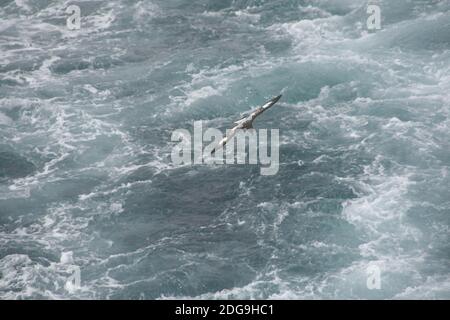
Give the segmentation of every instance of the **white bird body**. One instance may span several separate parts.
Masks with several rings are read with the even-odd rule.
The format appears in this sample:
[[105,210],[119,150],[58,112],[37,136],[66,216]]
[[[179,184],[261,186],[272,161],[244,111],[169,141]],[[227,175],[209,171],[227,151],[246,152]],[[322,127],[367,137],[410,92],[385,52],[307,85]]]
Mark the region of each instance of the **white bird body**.
[[227,134],[218,144],[212,151],[211,154],[215,153],[215,151],[223,147],[228,141],[230,139],[235,135],[238,129],[253,129],[253,122],[255,118],[268,109],[274,105],[281,97],[280,95],[270,100],[263,105],[255,110],[247,116],[233,123],[237,125],[232,128],[233,129],[228,130]]

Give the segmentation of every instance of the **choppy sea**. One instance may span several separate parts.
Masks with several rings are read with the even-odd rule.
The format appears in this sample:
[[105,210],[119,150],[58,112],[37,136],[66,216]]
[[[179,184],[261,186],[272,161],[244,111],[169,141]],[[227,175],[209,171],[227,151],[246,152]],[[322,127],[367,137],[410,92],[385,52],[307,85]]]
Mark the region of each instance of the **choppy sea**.
[[[0,299],[164,299],[168,298],[225,299],[450,299],[450,0],[396,0],[370,1],[380,7],[381,29],[368,30],[367,0],[278,0],[204,0],[100,1],[0,0]],[[173,165],[171,134],[177,128],[191,129],[194,121],[202,120],[206,127],[227,128],[236,118],[282,92],[284,98],[255,122],[257,128],[280,129],[280,165],[277,175],[263,177],[257,165]],[[80,30],[68,30],[66,8],[73,3],[80,8]],[[367,284],[375,270],[380,280],[376,289]],[[80,282],[68,285],[78,275]]]

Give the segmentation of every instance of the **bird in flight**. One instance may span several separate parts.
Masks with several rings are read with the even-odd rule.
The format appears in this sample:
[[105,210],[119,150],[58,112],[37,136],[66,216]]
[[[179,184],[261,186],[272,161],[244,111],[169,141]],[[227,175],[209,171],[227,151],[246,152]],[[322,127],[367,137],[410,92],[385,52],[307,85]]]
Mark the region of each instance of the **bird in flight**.
[[247,116],[241,119],[234,122],[235,126],[229,130],[227,134],[211,152],[213,155],[217,149],[218,150],[224,146],[228,141],[230,139],[235,135],[238,129],[253,129],[253,122],[257,116],[258,116],[271,107],[280,99],[282,95],[278,95],[278,96],[273,98],[267,102],[262,106],[258,108],[252,112]]

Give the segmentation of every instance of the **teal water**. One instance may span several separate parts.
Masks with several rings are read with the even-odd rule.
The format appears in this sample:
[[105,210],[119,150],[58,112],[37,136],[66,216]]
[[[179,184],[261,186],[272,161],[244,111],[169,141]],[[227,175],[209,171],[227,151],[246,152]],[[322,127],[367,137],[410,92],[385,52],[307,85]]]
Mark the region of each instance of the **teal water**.
[[[93,1],[3,0],[0,4],[0,299],[128,299],[191,298],[334,299],[339,298],[450,299],[450,166],[450,2],[445,0],[377,1],[381,8],[382,30],[367,31],[366,1],[348,0],[225,1],[213,0]],[[284,96],[276,106],[257,120],[256,127],[280,129],[280,169],[275,176],[260,176],[259,166],[239,165],[209,166],[174,166],[170,160],[172,131],[181,128],[191,130],[194,121],[203,120],[205,126],[225,129],[241,115],[281,92]],[[81,30],[67,30],[65,10],[70,3],[81,7]],[[380,268],[380,289],[369,290],[366,284],[371,265]],[[81,284],[75,288],[64,285],[77,267],[80,272]]]

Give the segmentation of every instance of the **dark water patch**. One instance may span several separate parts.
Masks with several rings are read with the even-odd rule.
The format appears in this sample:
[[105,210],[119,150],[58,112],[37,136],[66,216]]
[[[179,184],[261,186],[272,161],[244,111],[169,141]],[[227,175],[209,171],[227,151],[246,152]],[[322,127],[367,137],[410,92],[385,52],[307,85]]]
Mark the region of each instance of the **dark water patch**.
[[46,202],[46,203],[60,199],[67,200],[77,200],[79,195],[90,193],[93,189],[101,183],[101,179],[97,177],[93,176],[94,177],[74,177],[57,181],[47,183],[42,189],[36,190],[32,193],[33,197],[40,198],[42,202]]
[[36,169],[35,165],[30,161],[16,153],[7,151],[0,151],[0,181],[6,179],[10,178],[14,179],[17,178],[24,177],[33,173]]
[[[38,58],[34,57],[36,58],[28,59],[18,59],[10,63],[8,63],[4,65],[0,65],[0,72],[18,71],[25,72],[31,72],[36,70],[39,69],[40,65],[38,62]],[[38,52],[36,52],[32,54],[36,54]],[[4,48],[7,50],[9,49]]]
[[94,69],[100,69],[107,70],[117,66],[121,66],[125,63],[119,59],[108,56],[100,56],[95,58],[94,59],[92,65]]
[[[15,229],[21,225],[22,221],[25,223],[31,223],[36,222],[37,219],[46,213],[47,203],[43,203],[41,199],[29,197],[20,197],[16,198],[12,196],[6,199],[0,199],[0,224],[4,225],[7,232],[11,232]],[[16,219],[20,219],[19,225],[13,222],[18,220]]]
[[9,87],[20,86],[24,84],[25,83],[21,83],[21,82],[14,79],[0,79],[0,87]]
[[40,87],[36,90],[36,94],[38,98],[45,99],[50,99],[59,97],[62,98],[67,94],[67,90],[65,86],[61,85],[53,85],[55,86]]
[[15,1],[13,0],[0,0],[0,7],[3,7],[7,6],[13,2]]
[[238,194],[237,188],[240,180],[235,174],[230,174],[229,178],[224,179],[222,176],[219,182],[214,182],[219,172],[225,170],[225,168],[216,169],[213,174],[206,168],[198,168],[198,170],[183,169],[175,170],[169,174],[161,174],[157,175],[152,178],[152,195],[148,197],[148,190],[137,191],[128,196],[125,208],[141,214],[149,214],[160,213],[177,214],[177,212],[183,216],[195,215],[196,216],[202,215],[213,216],[219,214],[224,208],[227,202],[235,198]]
[[87,69],[92,65],[87,61],[82,60],[75,58],[69,58],[67,59],[63,59],[55,62],[51,65],[50,69],[53,73],[60,74],[65,74],[78,70],[83,70]]

